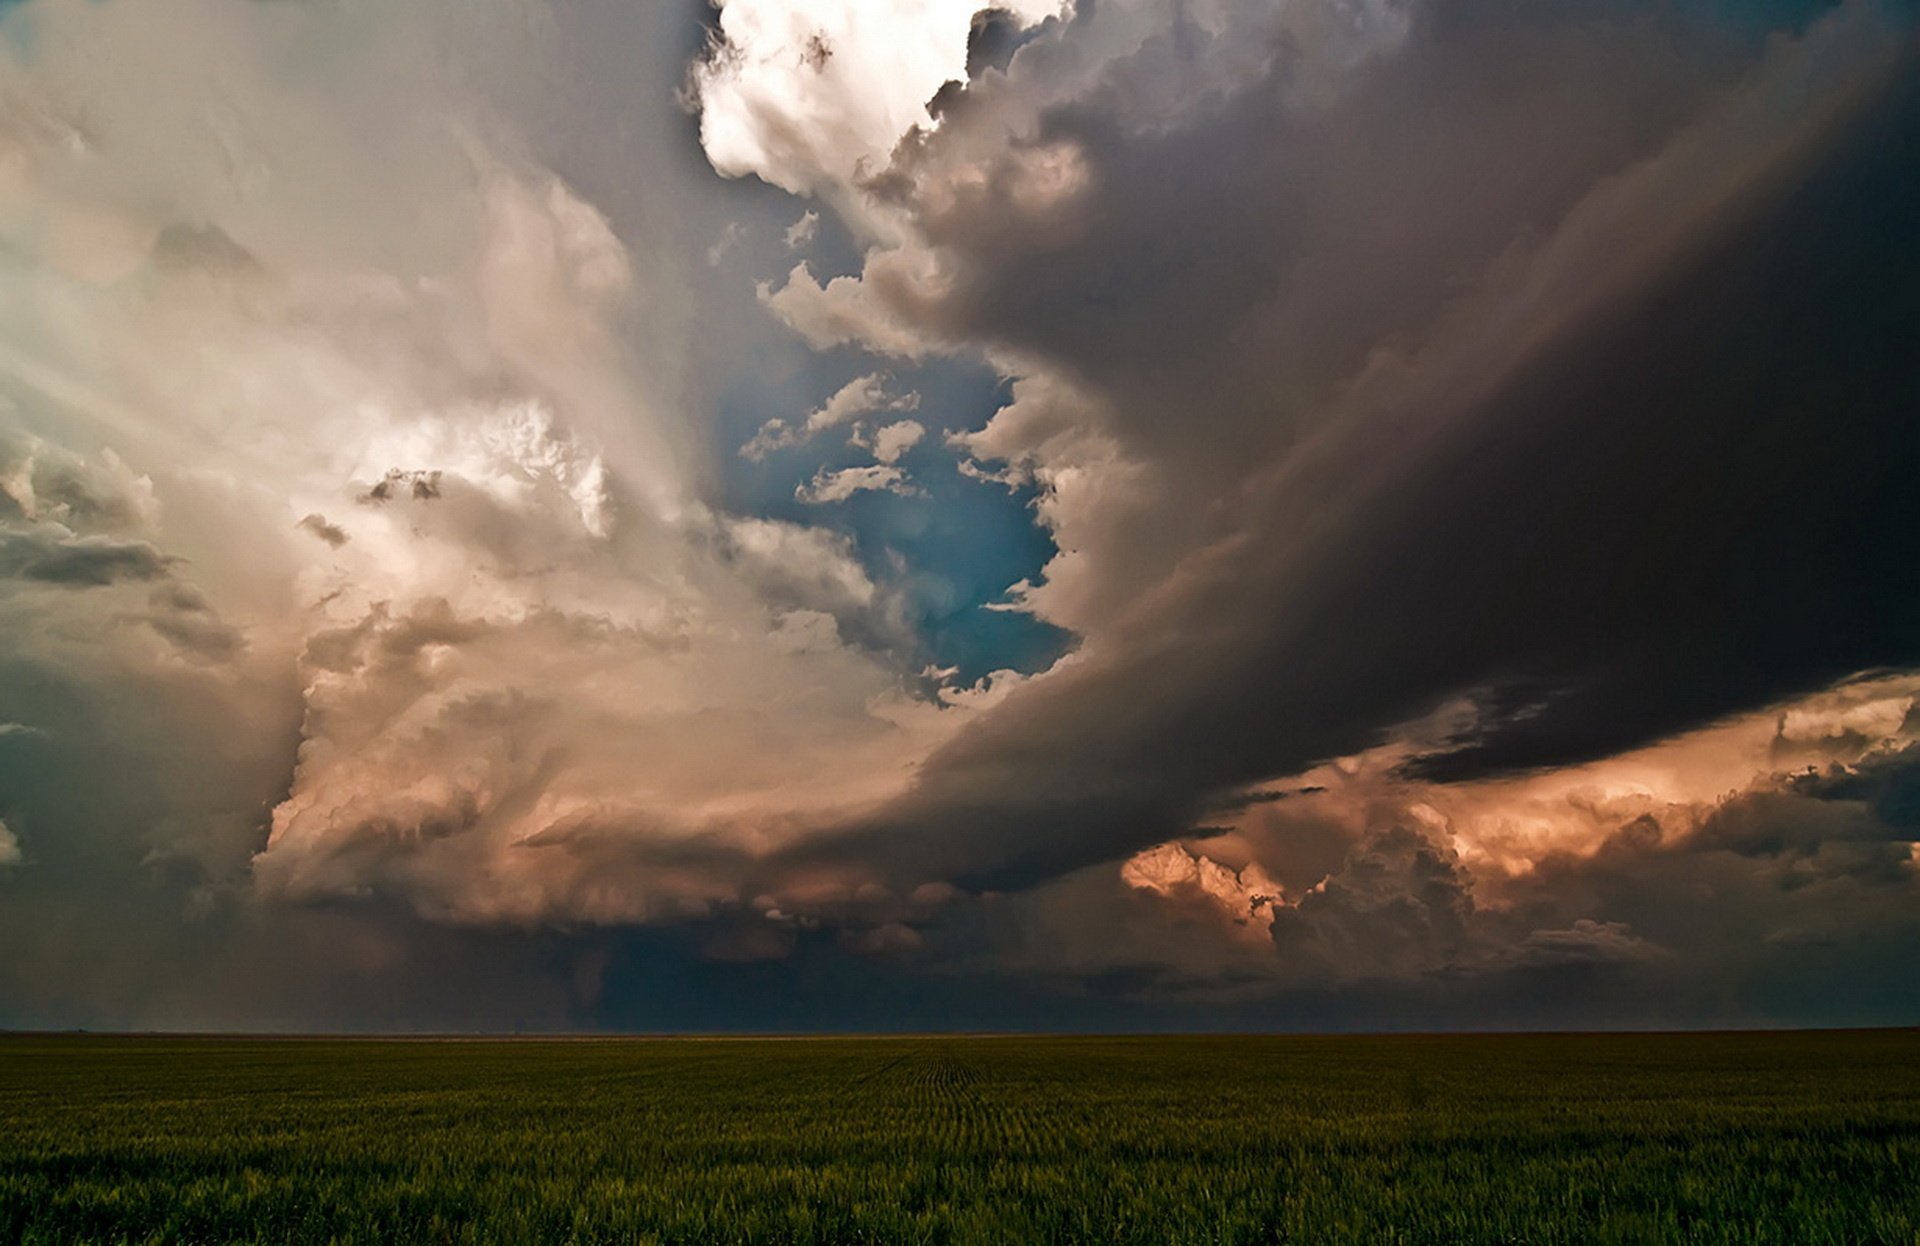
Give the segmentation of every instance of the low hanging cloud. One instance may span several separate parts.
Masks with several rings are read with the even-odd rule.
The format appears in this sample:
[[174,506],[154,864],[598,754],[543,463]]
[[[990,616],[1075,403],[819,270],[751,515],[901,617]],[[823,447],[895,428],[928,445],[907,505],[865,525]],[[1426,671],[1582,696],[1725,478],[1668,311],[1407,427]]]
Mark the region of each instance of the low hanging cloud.
[[78,588],[101,587],[124,582],[157,580],[169,575],[170,560],[148,542],[78,535],[59,525],[40,525],[29,529],[0,531],[0,577]]
[[1206,836],[1142,851],[1122,867],[1122,882],[1163,905],[1201,894],[1212,903],[1182,910],[1210,917],[1223,942],[1244,941],[1250,910],[1237,880],[1257,877],[1270,895],[1257,927],[1272,938],[1281,972],[1303,982],[1581,971],[1668,975],[1691,965],[1693,973],[1728,973],[1756,947],[1804,941],[1810,916],[1831,925],[1833,897],[1849,894],[1850,923],[1895,941],[1913,926],[1905,908],[1920,891],[1920,823],[1908,801],[1917,774],[1912,715],[1920,680],[1902,676],[1863,680],[1590,764],[1530,775],[1441,784],[1410,776],[1404,764],[1425,739],[1446,734],[1444,719],[1421,724],[1403,741],[1332,762],[1253,793]]

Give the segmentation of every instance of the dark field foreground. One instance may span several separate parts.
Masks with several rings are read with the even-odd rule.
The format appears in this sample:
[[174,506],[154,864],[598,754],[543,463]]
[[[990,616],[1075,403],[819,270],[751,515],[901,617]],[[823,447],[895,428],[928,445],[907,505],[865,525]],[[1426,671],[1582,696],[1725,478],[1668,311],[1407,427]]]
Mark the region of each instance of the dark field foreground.
[[1920,1243],[1920,1033],[1873,1033],[1587,1037],[401,1041],[0,1038],[0,1242],[1535,1242]]

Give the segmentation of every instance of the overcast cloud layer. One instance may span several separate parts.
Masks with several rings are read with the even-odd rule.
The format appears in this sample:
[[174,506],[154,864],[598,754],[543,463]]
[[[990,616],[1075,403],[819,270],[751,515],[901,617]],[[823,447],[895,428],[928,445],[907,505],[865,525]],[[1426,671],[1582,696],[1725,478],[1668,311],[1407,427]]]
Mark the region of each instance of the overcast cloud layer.
[[1911,1022],[1920,1014],[1920,488],[1920,40],[1910,5],[1517,4],[1459,0],[1116,0],[1002,5],[741,0],[705,5],[35,0],[0,8],[0,947],[0,1025],[288,1028],[1461,1027]]

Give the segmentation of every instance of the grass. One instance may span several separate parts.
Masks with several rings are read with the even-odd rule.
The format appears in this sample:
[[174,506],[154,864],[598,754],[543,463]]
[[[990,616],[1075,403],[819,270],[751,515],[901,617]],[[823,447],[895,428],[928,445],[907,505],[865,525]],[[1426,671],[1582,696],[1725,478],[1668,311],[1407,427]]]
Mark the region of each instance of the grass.
[[0,1037],[0,1242],[387,1243],[391,1242],[1112,1243],[1920,1243],[1920,1032],[1879,1032],[1677,1036],[436,1041]]

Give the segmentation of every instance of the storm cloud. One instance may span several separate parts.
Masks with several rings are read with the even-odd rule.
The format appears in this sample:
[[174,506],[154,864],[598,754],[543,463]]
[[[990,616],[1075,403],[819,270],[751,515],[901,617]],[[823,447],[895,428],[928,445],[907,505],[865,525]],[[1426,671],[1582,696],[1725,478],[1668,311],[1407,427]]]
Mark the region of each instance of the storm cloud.
[[[1278,91],[1286,58],[1185,129],[1081,148],[1099,195],[1088,226],[1022,257],[1018,279],[960,242],[930,248],[950,270],[929,316],[989,306],[1001,343],[1069,374],[1082,397],[1061,415],[1006,408],[1026,437],[975,441],[1029,473],[1061,472],[1093,452],[1136,465],[1147,483],[1118,497],[1055,498],[1061,580],[1027,589],[1027,607],[1075,625],[1086,639],[1074,665],[1034,684],[929,761],[915,799],[871,840],[997,886],[1085,863],[1194,817],[1200,797],[1363,748],[1452,698],[1473,698],[1480,712],[1409,769],[1439,779],[1583,761],[1826,685],[1855,671],[1912,664],[1916,601],[1911,584],[1913,422],[1920,382],[1911,348],[1920,284],[1906,240],[1920,188],[1907,157],[1919,112],[1911,37],[1888,13],[1848,8],[1739,59],[1724,32],[1700,31],[1700,60],[1634,134],[1615,99],[1595,118],[1526,119],[1563,131],[1549,155],[1494,187],[1471,175],[1414,186],[1409,162],[1383,160],[1373,200],[1335,178],[1262,173],[1220,155],[1207,170],[1236,180],[1182,208],[1186,255],[1160,268],[1094,267],[1090,256],[1134,253],[1107,240],[1173,229],[1172,208],[1111,181],[1199,150],[1244,151],[1236,125],[1283,124],[1373,150],[1408,133],[1474,132],[1447,104],[1483,81],[1487,41],[1536,40],[1524,72],[1556,78],[1604,69],[1609,42],[1672,34],[1645,14],[1542,16],[1518,34],[1469,6],[1430,14],[1332,101]],[[1209,268],[1276,250],[1312,229],[1382,233],[1334,287],[1272,277],[1235,300]],[[1026,297],[1046,302],[1030,324],[1077,335],[1103,314],[1156,323],[1150,339],[1116,323],[1079,340],[1011,335]],[[1492,235],[1477,247],[1393,236],[1392,218],[1414,202],[1429,231]],[[1410,295],[1420,265],[1479,253],[1481,268]],[[1219,294],[1184,317],[1185,289]],[[1490,142],[1507,156],[1532,146],[1511,134]],[[867,286],[885,277],[886,254],[868,259]],[[1398,322],[1424,304],[1431,322]]]
[[398,1027],[1379,1026],[1912,1020],[1920,872],[1920,546],[1920,46],[1910,5],[1187,0],[1039,3],[396,6],[31,0],[0,19],[0,932],[23,952],[0,965],[0,1023]]

